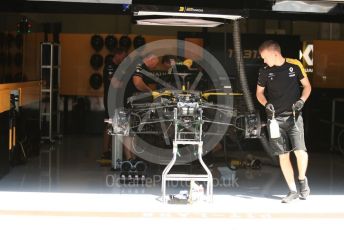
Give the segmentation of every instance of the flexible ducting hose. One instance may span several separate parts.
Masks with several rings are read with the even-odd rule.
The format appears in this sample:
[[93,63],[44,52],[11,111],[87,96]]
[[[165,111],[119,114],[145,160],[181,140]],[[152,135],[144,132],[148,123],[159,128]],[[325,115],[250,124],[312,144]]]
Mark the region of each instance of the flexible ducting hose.
[[237,70],[241,87],[244,94],[244,99],[247,106],[248,111],[250,112],[254,112],[255,110],[251,97],[251,93],[248,86],[245,70],[242,53],[241,42],[239,21],[234,19],[233,24],[233,41],[235,57],[237,66]]
[[[248,86],[245,70],[243,58],[242,53],[241,42],[239,21],[234,19],[233,24],[233,43],[235,56],[237,67],[237,72],[239,77],[239,81],[243,92],[245,102],[247,106],[248,111],[252,114],[255,110],[254,104],[252,99],[250,90]],[[265,151],[269,156],[272,160],[274,165],[278,164],[277,160],[272,154],[269,144],[265,135],[262,135],[259,139]]]

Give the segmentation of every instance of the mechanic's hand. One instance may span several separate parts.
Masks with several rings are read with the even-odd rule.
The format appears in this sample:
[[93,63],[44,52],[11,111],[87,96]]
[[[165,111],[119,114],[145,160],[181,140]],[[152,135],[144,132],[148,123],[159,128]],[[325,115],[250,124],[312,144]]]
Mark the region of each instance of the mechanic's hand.
[[265,110],[268,117],[272,117],[274,113],[275,112],[274,107],[271,103],[267,103],[265,106]]
[[298,112],[300,112],[303,107],[305,102],[301,99],[300,99],[294,103],[292,107],[293,111]]

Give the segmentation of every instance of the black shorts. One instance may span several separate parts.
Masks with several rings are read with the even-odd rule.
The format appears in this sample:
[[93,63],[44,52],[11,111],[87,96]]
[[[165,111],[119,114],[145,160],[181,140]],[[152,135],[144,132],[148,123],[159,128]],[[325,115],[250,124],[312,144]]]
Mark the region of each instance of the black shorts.
[[[293,116],[281,117],[275,117],[279,125],[281,136],[278,138],[272,139],[270,138],[270,145],[273,151],[273,155],[278,155],[290,152],[290,151],[301,150],[307,151],[305,144],[304,138],[304,134],[303,119],[301,115],[294,121]],[[268,135],[270,136],[270,130]]]

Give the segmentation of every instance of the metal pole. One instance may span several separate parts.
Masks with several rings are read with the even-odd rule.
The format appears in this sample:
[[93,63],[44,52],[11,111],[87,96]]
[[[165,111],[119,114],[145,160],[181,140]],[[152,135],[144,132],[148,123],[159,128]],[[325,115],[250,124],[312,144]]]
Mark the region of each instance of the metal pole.
[[335,106],[336,102],[334,98],[332,101],[332,107],[331,122],[331,144],[330,149],[333,151],[335,148],[334,140],[335,138],[334,139],[335,119]]

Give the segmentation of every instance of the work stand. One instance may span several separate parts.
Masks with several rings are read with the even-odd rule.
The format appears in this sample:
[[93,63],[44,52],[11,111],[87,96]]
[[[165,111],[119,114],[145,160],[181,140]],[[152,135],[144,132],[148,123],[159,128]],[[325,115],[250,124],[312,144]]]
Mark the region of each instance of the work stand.
[[[202,132],[202,108],[193,108],[192,110],[188,110],[191,106],[185,108],[185,104],[183,108],[175,108],[174,111],[175,136],[175,140],[173,142],[173,155],[172,159],[168,164],[164,170],[162,174],[162,201],[166,204],[166,185],[167,181],[188,181],[192,182],[199,181],[203,181],[207,182],[206,195],[208,201],[212,201],[213,197],[213,177],[209,169],[204,162],[202,158],[203,149]],[[206,173],[207,174],[171,174],[169,173],[171,169],[175,164],[179,153],[178,149],[179,145],[193,145],[198,147],[197,152],[197,157],[199,161]],[[186,117],[190,118],[191,115],[196,119],[191,121],[193,126],[191,127],[184,121],[190,122],[190,119],[183,119]],[[196,111],[198,116],[194,116]]]

